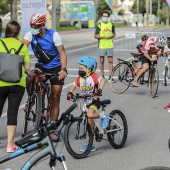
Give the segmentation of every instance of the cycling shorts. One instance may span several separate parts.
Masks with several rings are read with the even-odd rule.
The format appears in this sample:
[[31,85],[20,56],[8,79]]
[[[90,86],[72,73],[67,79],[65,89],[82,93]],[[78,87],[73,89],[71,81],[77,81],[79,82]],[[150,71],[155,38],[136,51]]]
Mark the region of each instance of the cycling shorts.
[[[58,74],[61,70],[61,66],[59,66],[55,68],[50,69],[46,69],[39,64],[37,63],[34,65],[36,66],[34,67],[39,69],[43,72],[50,73],[54,73]],[[58,77],[54,77],[50,79],[51,86],[52,85],[64,85],[64,79],[60,80],[58,80]]]
[[[142,61],[142,65],[146,63],[148,63],[150,66],[151,62],[151,61],[144,56],[141,56],[140,59]],[[157,64],[157,61],[155,61],[154,64]]]
[[96,112],[99,108],[100,110],[100,102],[97,100],[93,100],[93,102],[87,106],[87,108],[91,107],[92,109],[93,107]]

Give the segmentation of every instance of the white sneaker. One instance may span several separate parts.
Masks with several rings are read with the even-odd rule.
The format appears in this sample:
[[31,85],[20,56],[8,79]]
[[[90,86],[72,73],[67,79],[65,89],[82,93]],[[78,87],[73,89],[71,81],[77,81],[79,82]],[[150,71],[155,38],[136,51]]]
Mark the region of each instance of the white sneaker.
[[135,87],[139,87],[139,85],[136,81],[132,81],[131,84]]

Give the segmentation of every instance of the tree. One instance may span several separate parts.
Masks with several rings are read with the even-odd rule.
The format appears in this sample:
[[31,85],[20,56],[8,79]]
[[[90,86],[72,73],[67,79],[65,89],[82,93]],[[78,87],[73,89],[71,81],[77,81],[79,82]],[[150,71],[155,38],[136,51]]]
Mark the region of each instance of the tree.
[[157,15],[158,15],[160,19],[163,24],[166,24],[167,27],[169,27],[169,19],[170,17],[169,8],[165,0],[162,0],[161,3],[161,9],[157,11]]
[[[147,2],[149,5],[149,1],[147,0],[139,0],[139,13],[142,13],[143,15],[143,17],[146,12],[146,8]],[[158,4],[158,0],[152,0],[152,14],[157,15]],[[132,14],[133,13],[137,13],[137,0],[135,0],[135,1],[131,9]]]
[[0,0],[0,15],[4,15],[4,14],[8,13],[10,8],[9,7],[9,0]]
[[100,18],[102,16],[102,12],[105,10],[109,11],[111,14],[112,12],[108,5],[105,1],[106,0],[99,0],[99,4],[98,9],[96,9],[98,12],[98,17]]
[[56,27],[60,27],[60,10],[61,4],[61,0],[57,0],[56,3]]

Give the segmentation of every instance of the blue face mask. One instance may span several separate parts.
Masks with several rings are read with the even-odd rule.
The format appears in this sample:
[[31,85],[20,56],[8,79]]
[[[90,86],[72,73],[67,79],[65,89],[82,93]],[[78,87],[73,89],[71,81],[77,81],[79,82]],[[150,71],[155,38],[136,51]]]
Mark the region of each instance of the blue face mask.
[[31,33],[34,35],[38,35],[40,32],[40,30],[38,29],[31,28]]
[[104,22],[108,22],[108,18],[106,17],[102,17],[102,21]]

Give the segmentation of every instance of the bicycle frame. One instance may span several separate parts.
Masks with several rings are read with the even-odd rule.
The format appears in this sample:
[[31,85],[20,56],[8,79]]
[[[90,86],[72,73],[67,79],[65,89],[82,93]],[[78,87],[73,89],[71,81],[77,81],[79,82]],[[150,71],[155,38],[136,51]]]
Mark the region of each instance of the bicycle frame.
[[[93,119],[94,123],[95,121],[95,126],[98,128],[100,136],[101,135],[105,134],[107,133],[116,131],[120,130],[124,129],[123,128],[117,121],[110,117],[108,118],[111,119],[118,127],[117,129],[109,130],[106,128],[107,129],[102,129],[100,122],[100,119]],[[87,109],[86,104],[83,100],[83,104],[82,113],[81,115],[85,115],[84,116],[82,120],[82,122],[84,121],[87,116],[86,117],[87,113]],[[109,100],[105,100],[101,101],[102,110],[102,114],[105,114],[105,108],[107,105],[108,103],[109,105],[110,100],[108,99]]]
[[[56,159],[63,163],[62,164],[64,169],[67,170],[67,166],[66,164],[64,155],[60,154],[61,155],[57,155],[55,151],[54,146],[49,136],[49,132],[46,137],[41,141],[37,143],[31,145],[24,148],[22,148],[15,152],[0,159],[0,164],[4,162],[8,161],[17,157],[21,155],[25,154],[29,152],[41,148],[39,147],[44,148],[38,152],[31,157],[24,165],[21,169],[22,170],[30,170],[33,165],[40,160],[46,156],[50,154],[51,156],[50,161],[50,165],[53,170],[55,165],[55,161]],[[47,134],[47,129],[46,132]]]
[[15,152],[0,159],[0,164],[4,162],[8,161],[14,158],[34,150],[42,148],[42,149],[31,157],[24,165],[21,170],[30,170],[33,165],[37,162],[43,158],[48,155],[51,155],[50,162],[50,167],[54,170],[55,170],[55,161],[56,159],[62,162],[63,168],[66,170],[67,170],[67,166],[66,166],[64,154],[63,156],[62,154],[58,155],[56,153],[55,148],[52,142],[50,137],[49,132],[50,131],[57,128],[61,123],[63,121],[68,122],[73,117],[70,113],[78,106],[75,103],[69,107],[62,115],[59,120],[52,124],[49,124],[48,127],[45,123],[41,128],[37,129],[36,129],[28,133],[22,138],[20,140],[16,141],[16,144],[22,148]]

